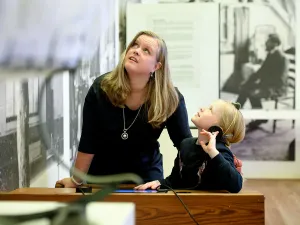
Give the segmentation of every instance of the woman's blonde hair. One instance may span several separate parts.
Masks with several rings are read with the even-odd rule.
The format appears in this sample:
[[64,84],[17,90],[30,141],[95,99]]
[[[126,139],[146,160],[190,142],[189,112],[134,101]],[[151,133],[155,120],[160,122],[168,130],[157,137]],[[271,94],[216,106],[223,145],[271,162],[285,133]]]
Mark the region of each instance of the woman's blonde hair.
[[139,36],[146,35],[157,40],[159,48],[157,55],[157,62],[161,62],[161,67],[155,71],[155,75],[154,78],[150,78],[147,87],[147,93],[145,102],[148,113],[148,122],[154,127],[159,127],[169,117],[175,112],[179,102],[179,98],[171,80],[168,59],[167,46],[163,39],[153,32],[149,31],[140,31],[133,39],[121,56],[120,60],[116,68],[103,79],[101,83],[101,88],[107,95],[113,105],[119,107],[124,107],[125,101],[131,91],[129,80],[125,67],[125,56],[131,46],[133,46]]
[[239,103],[235,103],[229,102],[222,100],[217,100],[219,101],[223,104],[221,108],[219,126],[222,128],[223,132],[224,139],[226,143],[228,146],[233,143],[237,143],[243,140],[245,136],[245,122],[242,114],[239,109],[240,106]]

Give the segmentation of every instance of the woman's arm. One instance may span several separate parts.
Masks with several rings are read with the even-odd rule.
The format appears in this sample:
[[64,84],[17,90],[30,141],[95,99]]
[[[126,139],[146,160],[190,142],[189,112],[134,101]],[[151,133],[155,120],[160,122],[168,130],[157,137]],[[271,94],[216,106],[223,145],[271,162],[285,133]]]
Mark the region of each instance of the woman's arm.
[[[204,158],[205,153],[203,151],[199,151],[195,144],[196,140],[195,138],[186,138],[181,142],[177,156],[174,162],[174,165],[171,174],[164,180],[160,181],[162,185],[167,185],[173,188],[187,188],[192,189],[196,187],[199,181],[199,178],[197,174],[200,165]],[[198,151],[194,151],[196,147]],[[190,159],[187,159],[187,155],[188,157]]]
[[[75,168],[78,170],[79,170],[84,173],[87,173],[89,169],[89,167],[94,156],[94,154],[90,154],[79,152],[78,152],[75,164]],[[66,188],[72,188],[78,186],[77,184],[81,184],[83,181],[79,178],[75,176],[71,177],[65,178],[56,182],[59,184],[61,184]]]
[[[97,137],[97,129],[100,129],[95,125],[96,119],[97,121],[96,112],[97,99],[96,92],[96,88],[100,88],[100,85],[96,84],[99,82],[95,82],[90,88],[85,98],[83,110],[83,119],[82,130],[75,164],[75,168],[79,170],[84,173],[87,173],[91,164],[93,158],[99,144]],[[72,178],[65,178],[56,182],[68,187],[75,187],[83,181],[75,176]]]
[[[75,164],[75,168],[79,170],[84,173],[87,173],[89,169],[91,163],[94,156],[94,154],[90,154],[81,152],[78,152]],[[74,179],[79,183],[83,182],[83,181],[75,176],[74,175]]]
[[170,175],[164,179],[160,180],[159,181],[161,185],[161,188],[169,188],[167,187],[177,188],[181,186],[182,185],[181,183],[180,166],[180,157],[179,153],[178,153],[176,158],[175,158],[173,167]]
[[83,116],[82,127],[80,139],[78,147],[78,151],[84,153],[91,154],[95,154],[98,148],[100,142],[98,132],[99,128],[100,129],[97,125],[97,105],[99,104],[99,100],[97,98],[97,88],[100,89],[99,79],[98,77],[90,88],[85,98],[85,100],[83,108]]
[[174,188],[176,188],[178,183],[179,181],[180,183],[180,173],[179,158],[179,154],[177,154],[177,156],[174,162],[174,166],[171,173],[167,178],[159,180],[155,180],[147,183],[136,186],[134,189],[139,190],[152,189],[156,189],[159,187],[168,189],[169,187]]
[[170,138],[177,149],[179,149],[179,147],[182,141],[186,138],[192,137],[191,132],[189,127],[188,116],[185,101],[183,96],[178,90],[179,100],[179,104],[176,110],[171,117],[167,119],[166,125]]

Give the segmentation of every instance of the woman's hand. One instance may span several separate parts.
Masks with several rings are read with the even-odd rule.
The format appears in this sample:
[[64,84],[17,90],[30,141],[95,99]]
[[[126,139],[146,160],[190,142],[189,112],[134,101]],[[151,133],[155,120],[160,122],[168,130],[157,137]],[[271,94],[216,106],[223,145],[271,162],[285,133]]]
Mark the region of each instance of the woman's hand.
[[133,189],[138,190],[145,190],[150,188],[151,189],[156,189],[161,185],[159,181],[158,180],[154,180],[156,181],[149,182],[138,186]]
[[207,131],[203,129],[202,130],[200,133],[202,135],[206,136],[208,138],[208,142],[207,144],[202,141],[199,142],[204,151],[209,154],[211,158],[214,158],[217,154],[218,156],[219,152],[216,148],[216,138],[219,132],[217,131],[212,133]]
[[[78,151],[76,160],[75,165],[75,169],[76,169],[84,173],[87,173],[88,171],[94,156],[94,154],[89,154],[81,152]],[[56,182],[57,183],[63,185],[64,185],[65,188],[73,188],[77,187],[76,182],[73,182],[71,177],[67,178],[65,178]],[[80,182],[75,179],[75,181],[77,181],[80,185]]]
[[65,178],[63,179],[58,181],[55,183],[61,184],[66,188],[74,188],[78,186],[73,182],[71,178]]

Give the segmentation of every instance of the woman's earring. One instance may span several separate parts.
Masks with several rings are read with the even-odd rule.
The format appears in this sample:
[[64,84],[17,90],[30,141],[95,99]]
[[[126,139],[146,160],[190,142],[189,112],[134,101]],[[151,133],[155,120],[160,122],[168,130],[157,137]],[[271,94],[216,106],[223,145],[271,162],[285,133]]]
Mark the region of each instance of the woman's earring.
[[151,79],[155,78],[155,72],[150,72],[150,78],[153,78]]

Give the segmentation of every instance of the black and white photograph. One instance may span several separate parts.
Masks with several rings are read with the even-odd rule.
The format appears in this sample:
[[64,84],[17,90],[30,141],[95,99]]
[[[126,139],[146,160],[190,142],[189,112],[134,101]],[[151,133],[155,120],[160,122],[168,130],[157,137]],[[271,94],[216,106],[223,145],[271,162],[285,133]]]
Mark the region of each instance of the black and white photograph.
[[[126,31],[127,33],[126,24],[126,20],[127,16],[126,15],[127,5],[129,4],[142,3],[142,0],[118,0],[119,2],[119,54],[121,55],[124,51],[126,48]],[[152,1],[151,3],[153,3]],[[156,3],[155,1],[154,3]]]
[[[70,157],[70,161],[74,160],[76,155],[80,137],[81,133],[82,121],[82,113],[85,97],[88,91],[90,86],[99,73],[99,66],[100,68],[99,62],[97,58],[96,54],[94,60],[90,60],[82,61],[75,74],[70,75],[70,146],[71,152]],[[98,68],[98,72],[96,69],[94,68]]]
[[[32,180],[34,180],[39,173],[47,168],[48,163],[52,160],[53,151],[56,151],[59,155],[63,155],[63,116],[62,87],[62,83],[59,77],[55,78],[50,84],[46,86],[45,91],[43,105],[43,118],[39,119],[37,102],[40,94],[40,88],[44,79],[38,76],[33,78],[29,78],[25,80],[5,80],[0,83],[0,136],[0,191],[6,191],[13,190],[19,187],[30,186]],[[38,127],[41,124],[47,127],[51,138],[51,144],[50,149],[44,149]]]
[[279,0],[277,1],[251,1],[254,3],[239,5],[221,4],[220,9],[220,98],[227,100],[240,102],[242,109],[287,110],[291,110],[295,109],[296,94],[295,87],[296,74],[295,67],[295,54],[296,50],[295,43],[296,39],[295,34],[295,0]]
[[107,20],[102,20],[100,40],[98,52],[98,59],[96,58],[94,59],[96,63],[100,64],[99,71],[95,70],[97,73],[102,74],[106,73],[112,70],[115,66],[118,61],[119,57],[119,48],[118,44],[119,38],[118,32],[119,33],[118,13],[118,0],[107,0],[105,4],[106,12],[106,16]]
[[70,76],[70,147],[71,151],[70,158],[71,163],[73,163],[76,156],[78,146],[81,133],[82,121],[82,113],[85,97],[89,89],[93,82],[97,77],[113,70],[118,61],[119,50],[118,42],[119,38],[118,34],[119,26],[116,15],[118,11],[118,1],[107,0],[102,3],[106,13],[105,17],[110,20],[103,20],[100,27],[102,31],[100,37],[99,44],[92,58],[82,60],[75,73]]
[[243,141],[239,143],[231,145],[232,152],[241,160],[254,161],[295,161],[295,140],[296,136],[294,127],[295,125],[295,120],[287,119],[280,119],[276,120],[269,120],[257,129],[247,133]]

